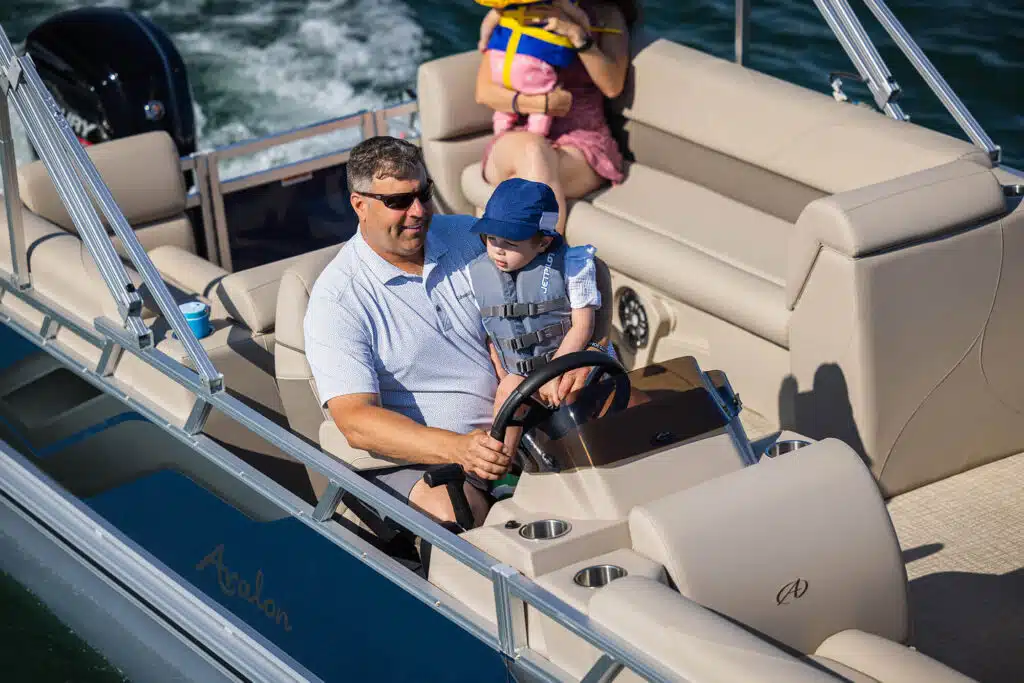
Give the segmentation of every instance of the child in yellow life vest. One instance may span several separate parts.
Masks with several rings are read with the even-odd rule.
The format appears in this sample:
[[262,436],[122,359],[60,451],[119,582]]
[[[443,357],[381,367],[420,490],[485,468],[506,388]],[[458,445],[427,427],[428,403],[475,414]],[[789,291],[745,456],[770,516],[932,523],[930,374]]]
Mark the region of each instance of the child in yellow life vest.
[[[568,38],[543,29],[530,22],[530,10],[544,4],[550,4],[550,0],[476,0],[477,3],[492,8],[482,22],[478,47],[487,54],[490,64],[492,79],[512,90],[531,95],[551,92],[557,84],[557,69],[569,65],[576,56],[576,50]],[[546,137],[552,123],[552,115],[534,113],[527,116],[527,130]],[[519,121],[516,113],[494,112],[493,123],[495,135],[510,129]]]

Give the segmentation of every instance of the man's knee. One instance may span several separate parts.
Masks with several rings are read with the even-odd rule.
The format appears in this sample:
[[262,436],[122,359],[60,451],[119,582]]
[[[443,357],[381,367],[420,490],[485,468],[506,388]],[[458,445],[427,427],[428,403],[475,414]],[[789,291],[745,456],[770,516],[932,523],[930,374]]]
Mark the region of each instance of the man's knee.
[[[414,487],[410,495],[410,503],[440,522],[457,522],[453,506],[446,487],[440,486],[433,488],[428,487],[425,482],[419,481]],[[489,509],[486,499],[482,493],[468,482],[463,485],[465,493],[475,520],[474,527],[483,523]]]

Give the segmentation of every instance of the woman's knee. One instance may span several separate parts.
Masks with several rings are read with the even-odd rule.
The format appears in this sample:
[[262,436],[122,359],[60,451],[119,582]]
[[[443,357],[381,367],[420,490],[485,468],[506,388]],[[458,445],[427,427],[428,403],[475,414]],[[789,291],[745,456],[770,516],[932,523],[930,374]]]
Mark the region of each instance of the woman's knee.
[[516,170],[519,176],[530,175],[541,177],[554,176],[558,171],[558,159],[555,151],[547,139],[538,135],[531,134],[523,140],[519,152]]

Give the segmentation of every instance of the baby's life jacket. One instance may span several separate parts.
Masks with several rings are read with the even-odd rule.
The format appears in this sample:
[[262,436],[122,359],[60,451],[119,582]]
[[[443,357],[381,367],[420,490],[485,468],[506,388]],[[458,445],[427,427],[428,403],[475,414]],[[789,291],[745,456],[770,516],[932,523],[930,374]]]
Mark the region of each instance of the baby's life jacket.
[[553,245],[522,269],[514,273],[502,272],[484,252],[470,263],[469,272],[475,297],[480,308],[484,327],[496,349],[505,370],[510,373],[525,375],[548,362],[557,350],[571,326],[571,310],[564,274],[565,255],[568,248],[564,240],[558,240],[558,246]]
[[569,66],[578,54],[569,38],[545,30],[536,25],[530,25],[528,17],[532,8],[548,2],[506,2],[502,0],[476,0],[480,4],[498,9],[502,15],[499,24],[492,33],[487,46],[489,49],[505,51],[505,65],[503,71],[504,86],[511,89],[510,75],[512,58],[517,54],[532,56],[556,68]]

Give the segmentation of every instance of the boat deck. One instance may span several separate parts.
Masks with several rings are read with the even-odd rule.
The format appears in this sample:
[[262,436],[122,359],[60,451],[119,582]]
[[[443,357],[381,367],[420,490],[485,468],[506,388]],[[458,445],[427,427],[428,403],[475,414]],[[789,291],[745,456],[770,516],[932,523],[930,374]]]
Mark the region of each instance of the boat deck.
[[1024,501],[1019,493],[1024,489],[1024,454],[1017,454],[893,498],[887,504],[903,550],[908,576],[912,623],[911,643],[920,651],[984,683],[1018,680],[1024,668]]

